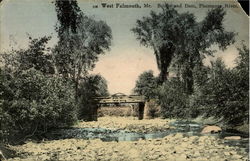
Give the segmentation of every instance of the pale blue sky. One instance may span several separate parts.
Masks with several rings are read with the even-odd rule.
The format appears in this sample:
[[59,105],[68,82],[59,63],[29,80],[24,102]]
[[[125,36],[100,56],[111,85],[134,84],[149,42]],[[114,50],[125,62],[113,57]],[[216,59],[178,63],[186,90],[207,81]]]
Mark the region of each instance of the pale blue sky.
[[[110,93],[121,92],[129,94],[134,86],[138,75],[144,71],[152,69],[157,76],[158,72],[153,51],[140,45],[133,34],[130,30],[135,24],[136,20],[149,14],[150,10],[158,10],[157,5],[162,1],[152,2],[146,2],[152,5],[152,8],[130,9],[117,9],[113,8],[109,9],[100,8],[100,1],[92,2],[94,1],[78,0],[79,5],[83,12],[97,20],[104,20],[111,27],[113,35],[111,50],[102,55],[97,63],[96,68],[90,73],[100,73],[107,79]],[[57,35],[54,29],[57,20],[54,5],[50,0],[4,0],[1,5],[0,16],[1,16],[0,33],[0,47],[1,51],[10,50],[10,45],[16,48],[23,48],[27,46],[28,41],[27,34],[29,34],[33,37],[40,37],[46,35],[52,35],[52,39],[50,42],[50,47],[57,42]],[[227,9],[227,14],[224,23],[227,30],[232,31],[239,32],[236,45],[232,45],[225,51],[216,53],[216,57],[220,56],[223,58],[228,66],[232,68],[237,52],[235,46],[239,46],[241,40],[245,40],[247,45],[249,43],[248,38],[249,21],[247,16],[242,13],[239,8],[234,9]],[[179,12],[190,11],[196,15],[198,21],[204,17],[208,9],[201,8],[193,9],[186,9],[182,8]],[[138,3],[135,1],[127,1],[126,4],[133,4]],[[97,9],[92,8],[93,5],[99,5]],[[143,1],[138,1],[140,5],[144,5]],[[177,4],[182,3],[184,6],[184,2],[177,2]],[[209,2],[209,4],[215,4],[215,2]],[[113,1],[106,1],[112,3],[116,3]],[[193,4],[191,1],[187,4]],[[225,3],[230,3],[226,1]]]

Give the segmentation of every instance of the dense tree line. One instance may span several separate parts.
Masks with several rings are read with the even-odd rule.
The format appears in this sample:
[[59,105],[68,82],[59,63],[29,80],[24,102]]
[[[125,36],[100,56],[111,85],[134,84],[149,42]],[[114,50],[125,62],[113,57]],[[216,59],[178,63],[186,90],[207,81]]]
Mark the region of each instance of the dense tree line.
[[97,102],[94,101],[94,97],[108,95],[106,80],[100,75],[89,75],[88,71],[92,69],[98,59],[98,55],[103,53],[109,49],[112,36],[110,27],[104,21],[96,21],[86,16],[79,8],[76,0],[56,0],[55,5],[58,21],[55,30],[57,31],[59,40],[55,46],[51,48],[47,47],[51,37],[47,36],[36,38],[29,37],[29,45],[26,49],[12,50],[1,54],[2,65],[0,69],[0,141],[7,141],[14,138],[21,140],[30,137],[34,135],[46,133],[51,128],[57,128],[71,125],[78,119],[85,119],[86,116],[91,115],[91,109],[97,106]]
[[217,44],[223,51],[226,47],[234,42],[235,33],[226,31],[222,23],[226,12],[221,8],[216,8],[209,11],[206,16],[201,22],[197,22],[194,14],[188,12],[182,13],[177,12],[175,8],[171,7],[167,4],[164,5],[162,5],[162,11],[158,13],[152,11],[148,17],[144,17],[140,20],[137,20],[136,25],[132,30],[142,45],[153,49],[157,64],[160,71],[159,79],[162,84],[166,79],[167,81],[170,65],[174,66],[179,75],[181,76],[185,83],[185,91],[190,94],[193,92],[193,72],[194,68],[202,63],[202,59],[207,55],[213,55],[213,51],[209,48],[214,44]]
[[[225,123],[230,124],[241,124],[248,121],[248,116],[249,112],[248,107],[249,102],[248,98],[249,82],[249,51],[244,44],[239,49],[239,55],[236,61],[236,66],[232,69],[227,68],[221,59],[211,62],[211,66],[206,66],[202,63],[206,55],[213,55],[214,51],[209,48],[213,45],[218,45],[219,49],[225,50],[227,46],[233,43],[236,33],[232,32],[226,31],[223,22],[226,12],[221,8],[216,8],[208,11],[206,17],[200,22],[196,22],[195,16],[191,13],[178,13],[176,9],[169,7],[167,4],[162,6],[162,11],[158,13],[151,12],[149,16],[137,21],[136,26],[132,30],[141,44],[152,48],[154,52],[160,73],[158,77],[154,77],[152,71],[142,73],[139,77],[134,91],[139,94],[145,95],[148,99],[157,98],[162,108],[164,117],[174,117],[179,118],[196,117],[200,115],[211,116],[224,119]],[[175,77],[169,77],[168,72],[174,72]],[[154,82],[157,82],[156,86]]]
[[154,77],[152,71],[147,71],[141,74],[138,79],[134,91],[138,94],[146,96],[147,100],[153,99],[157,99],[162,108],[162,116],[169,118],[194,118],[199,116],[212,117],[222,120],[229,125],[235,125],[248,123],[249,115],[249,49],[244,45],[238,49],[239,55],[236,60],[236,66],[231,69],[226,67],[226,66],[221,58],[216,59],[215,61],[211,61],[211,66],[204,66],[194,69],[194,92],[188,95],[185,91],[185,82],[179,76],[171,77],[162,84],[151,83],[153,79],[156,83],[159,78]]

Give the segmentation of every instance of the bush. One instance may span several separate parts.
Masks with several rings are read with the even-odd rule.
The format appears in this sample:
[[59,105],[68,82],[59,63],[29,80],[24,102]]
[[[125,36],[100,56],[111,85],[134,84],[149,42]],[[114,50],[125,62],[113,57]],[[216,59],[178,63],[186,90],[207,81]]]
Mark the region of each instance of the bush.
[[161,109],[159,105],[157,104],[156,100],[150,99],[152,100],[150,100],[145,103],[144,116],[145,119],[152,119],[156,117],[160,117],[161,115]]
[[189,112],[188,101],[188,96],[184,91],[184,84],[177,78],[173,78],[169,80],[163,83],[163,84],[158,90],[158,98],[162,109],[163,115],[166,118],[185,118],[189,116],[188,110]]
[[203,85],[199,86],[198,90],[193,94],[193,99],[192,101],[195,109],[199,109],[200,115],[204,114],[208,117],[214,117],[218,119],[223,118],[223,121],[228,124],[241,124],[245,122],[243,121],[248,121],[249,107],[249,101],[248,96],[249,84],[248,80],[250,80],[246,77],[248,70],[245,66],[241,71],[237,65],[235,69],[230,69],[226,68],[225,63],[220,59],[218,59],[214,62],[212,62],[212,66],[209,70],[209,76],[207,77],[207,81]]
[[238,124],[243,122],[248,119],[248,91],[249,87],[248,86],[248,82],[241,81],[246,79],[244,77],[242,80],[242,76],[238,74],[238,69],[227,69],[224,64],[222,60],[219,59],[214,62],[210,72],[211,72],[210,77],[206,84],[201,88],[202,96],[198,99],[202,99],[203,101],[201,105],[206,107],[205,111],[207,114],[207,116],[214,116],[218,118],[224,118],[224,121],[229,124]]
[[155,89],[156,89],[158,85],[157,80],[158,79],[154,77],[153,72],[152,70],[148,70],[150,71],[145,71],[141,74],[139,76],[135,86],[134,91],[136,94],[146,96],[144,97],[148,100],[152,98],[155,98]]
[[97,100],[95,100],[95,97],[106,96],[108,95],[107,86],[107,81],[100,75],[89,75],[89,76],[84,78],[80,84],[78,100],[78,119],[81,119],[87,121],[97,120],[97,109],[99,105]]
[[2,79],[0,83],[1,90],[2,92],[0,97],[2,101],[0,108],[0,126],[2,130],[4,128],[3,135],[7,135],[11,132],[13,136],[18,133],[22,135],[33,134],[41,132],[46,132],[48,128],[55,127],[66,126],[71,124],[75,121],[76,117],[75,110],[76,109],[73,89],[71,85],[60,78],[51,76],[46,76],[41,72],[31,68],[32,69],[17,71],[12,73],[1,71],[1,77]]

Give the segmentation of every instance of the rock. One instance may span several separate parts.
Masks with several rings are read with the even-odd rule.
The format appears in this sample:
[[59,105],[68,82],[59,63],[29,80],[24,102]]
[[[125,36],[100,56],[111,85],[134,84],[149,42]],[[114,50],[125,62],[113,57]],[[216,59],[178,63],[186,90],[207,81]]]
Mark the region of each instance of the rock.
[[194,156],[195,157],[199,157],[200,156],[200,152],[198,151],[194,151],[193,157]]
[[176,138],[183,138],[183,134],[179,133],[177,133],[173,136]]
[[[111,160],[115,161],[128,160],[137,161],[148,160],[152,161],[156,160],[183,161],[187,160],[190,161],[221,161],[230,160],[234,161],[241,160],[245,160],[247,153],[239,151],[240,149],[236,147],[229,147],[219,141],[226,141],[213,136],[194,136],[186,137],[181,133],[167,135],[163,138],[158,138],[147,140],[130,141],[108,142],[102,141],[98,139],[92,139],[88,140],[80,139],[65,139],[48,141],[41,143],[31,142],[10,148],[18,152],[20,158],[16,157],[11,159],[12,161],[41,160],[85,160],[89,161],[94,160]],[[159,119],[145,120],[141,120],[137,123],[138,119],[134,121],[130,119],[118,118],[120,119],[119,126],[128,127],[129,125],[131,129],[138,129],[144,126],[147,130],[153,126],[159,128],[165,125],[166,122]],[[8,157],[3,149],[0,149],[7,159]],[[115,121],[106,118],[106,121]],[[113,128],[115,126],[111,125],[109,126]],[[86,124],[90,124],[88,121]]]
[[241,138],[241,136],[229,136],[227,137],[223,138],[226,140],[240,140]]
[[204,157],[199,157],[199,159],[198,157],[199,161],[207,161],[208,159]]
[[187,158],[188,157],[184,154],[180,154],[177,158],[177,160],[182,161],[186,160]]
[[202,134],[213,133],[218,133],[222,131],[222,129],[218,126],[206,126],[206,128],[205,126],[201,132]]
[[232,156],[234,157],[232,158],[239,159],[243,157],[237,154],[236,154]]
[[228,152],[224,152],[224,155],[229,156],[231,154]]

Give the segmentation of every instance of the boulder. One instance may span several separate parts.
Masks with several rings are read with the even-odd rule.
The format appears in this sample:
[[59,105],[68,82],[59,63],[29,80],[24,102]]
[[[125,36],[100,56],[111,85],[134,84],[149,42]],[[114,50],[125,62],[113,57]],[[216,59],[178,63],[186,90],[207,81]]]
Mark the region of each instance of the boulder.
[[213,133],[218,133],[222,131],[222,129],[218,126],[206,126],[206,128],[205,126],[201,132],[202,134]]
[[241,138],[241,136],[229,136],[227,137],[223,138],[226,140],[240,140]]

